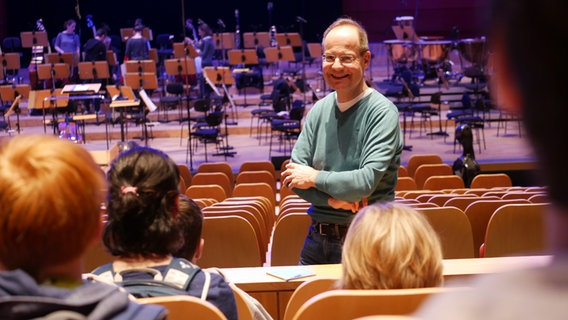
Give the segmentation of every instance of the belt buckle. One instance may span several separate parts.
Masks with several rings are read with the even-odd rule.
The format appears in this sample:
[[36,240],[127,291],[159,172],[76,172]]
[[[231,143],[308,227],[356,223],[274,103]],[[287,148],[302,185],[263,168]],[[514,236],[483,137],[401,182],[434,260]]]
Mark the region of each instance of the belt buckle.
[[329,226],[329,224],[322,223],[318,223],[317,227],[318,227],[319,234],[323,236],[327,236],[328,234],[324,232],[322,227],[325,226]]

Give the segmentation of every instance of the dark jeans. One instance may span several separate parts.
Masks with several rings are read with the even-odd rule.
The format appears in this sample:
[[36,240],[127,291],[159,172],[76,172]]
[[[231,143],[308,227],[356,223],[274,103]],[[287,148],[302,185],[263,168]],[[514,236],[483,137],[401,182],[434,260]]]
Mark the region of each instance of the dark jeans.
[[303,265],[322,264],[332,264],[341,263],[342,249],[344,238],[324,236],[318,233],[312,224],[308,233],[301,252],[299,264]]

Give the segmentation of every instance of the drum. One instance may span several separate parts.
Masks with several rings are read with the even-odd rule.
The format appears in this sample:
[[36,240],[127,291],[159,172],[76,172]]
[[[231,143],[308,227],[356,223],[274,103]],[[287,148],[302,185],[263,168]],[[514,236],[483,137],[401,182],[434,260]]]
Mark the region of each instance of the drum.
[[440,40],[438,41],[423,41],[417,44],[420,48],[421,58],[423,63],[438,64],[448,59],[449,53],[452,46],[452,41]]
[[459,40],[457,47],[461,57],[470,63],[476,65],[484,66],[487,62],[488,56],[488,52],[486,47],[485,38],[471,38]]
[[411,41],[395,40],[385,40],[384,43],[386,45],[389,58],[396,64],[404,64],[415,61],[418,55],[414,45]]

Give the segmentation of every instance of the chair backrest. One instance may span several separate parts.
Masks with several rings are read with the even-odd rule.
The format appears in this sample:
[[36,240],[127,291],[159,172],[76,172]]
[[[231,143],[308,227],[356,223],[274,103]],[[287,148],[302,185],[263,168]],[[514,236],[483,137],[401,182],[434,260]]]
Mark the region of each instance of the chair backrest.
[[490,174],[479,174],[475,176],[471,183],[470,188],[483,188],[504,187],[512,187],[512,180],[507,174],[503,173],[492,173]]
[[258,267],[262,266],[262,259],[255,230],[252,226],[245,218],[238,216],[205,216],[203,226],[202,236],[205,241],[205,247],[201,259],[197,260],[201,268],[215,267],[224,268],[247,267]]
[[399,176],[397,179],[397,184],[395,187],[395,191],[410,190],[418,190],[418,188],[415,181],[412,177],[408,176]]
[[270,253],[270,265],[274,266],[295,265],[299,263],[300,257],[300,253],[312,222],[310,217],[305,211],[302,213],[291,213],[287,214],[278,220],[274,228]]
[[220,172],[225,173],[231,182],[234,183],[234,174],[233,170],[231,166],[228,162],[204,162],[199,165],[197,169],[198,174],[199,173],[204,172]]
[[186,187],[191,185],[192,181],[192,174],[189,168],[186,164],[179,164],[177,165],[181,176],[182,176],[186,185]]
[[382,290],[334,290],[326,291],[315,296],[302,305],[293,318],[295,320],[319,319],[350,320],[359,317],[370,315],[405,315],[410,314],[416,311],[428,297],[432,295],[454,290],[468,290],[464,288],[452,287],[435,287],[431,288],[396,289]]
[[423,164],[434,164],[443,163],[442,159],[439,155],[435,154],[414,154],[409,157],[406,167],[408,172],[409,176],[414,178],[415,172],[418,167]]
[[217,200],[219,203],[227,198],[225,191],[220,185],[214,184],[207,185],[190,185],[185,191],[185,195],[191,198],[211,198]]
[[432,196],[438,194],[443,194],[445,193],[439,190],[409,190],[408,192],[407,190],[403,197],[406,199],[416,199],[420,196],[426,194],[428,194]]
[[233,184],[224,172],[197,172],[192,178],[192,185],[202,185],[215,184],[219,185],[223,188],[228,198],[232,195]]
[[177,296],[165,296],[145,298],[140,298],[136,301],[143,304],[155,304],[164,306],[168,310],[167,319],[170,320],[183,320],[188,318],[188,315],[195,319],[210,320],[227,320],[224,314],[215,306],[209,302],[190,295],[181,295]]
[[549,203],[550,201],[548,194],[543,193],[539,193],[537,194],[531,195],[531,196],[528,200],[533,203]]
[[398,171],[398,177],[408,177],[409,175],[407,168],[403,165],[400,165]]
[[208,114],[211,108],[211,103],[210,99],[197,99],[199,100],[195,100],[193,104],[193,107],[196,112],[200,112],[206,114]]
[[478,199],[480,200],[470,203],[464,211],[469,220],[472,230],[475,257],[479,257],[479,249],[485,240],[485,235],[488,223],[494,212],[500,207],[507,204],[518,203],[530,203],[529,201],[524,199],[508,200],[488,200]]
[[452,168],[450,165],[442,163],[438,164],[423,164],[419,166],[416,170],[414,174],[414,179],[417,185],[418,189],[425,189],[424,184],[427,179],[432,176],[450,175],[454,175]]
[[472,203],[476,201],[483,200],[499,200],[501,199],[495,196],[487,197],[483,197],[477,196],[474,194],[462,194],[464,195],[457,196],[447,200],[444,204],[443,206],[446,207],[450,206],[459,208],[463,211],[465,211],[468,206]]
[[274,191],[272,187],[268,183],[264,182],[256,182],[254,183],[242,183],[236,184],[233,190],[233,197],[262,196],[266,198],[271,202],[271,207],[274,208],[276,207],[276,200]]
[[415,208],[420,212],[426,215],[430,223],[439,236],[442,246],[444,259],[474,258],[474,251],[472,231],[468,218],[462,210],[454,207],[431,207],[429,208]]
[[[302,101],[300,100],[296,100],[289,113],[289,119],[291,120],[300,121],[303,119],[305,111],[305,106],[304,106]],[[297,101],[300,101],[299,107],[298,105]]]
[[238,317],[239,320],[254,320],[254,315],[247,301],[246,292],[236,286],[234,283],[230,282],[229,285],[233,290],[235,297],[237,307]]
[[270,161],[265,161],[259,160],[261,161],[246,161],[241,164],[238,172],[251,171],[256,171],[265,170],[269,172],[274,176],[275,176],[275,169],[274,164]]
[[528,204],[510,204],[499,207],[490,218],[487,228],[484,246],[484,252],[483,257],[488,257],[509,256],[535,254],[546,254],[547,245],[544,225],[545,221],[544,215],[549,205],[545,203],[537,204],[532,203]]
[[[455,194],[452,193],[448,194],[439,194],[431,196],[427,201],[433,203],[437,204],[439,206],[445,206],[445,203],[450,199],[457,197],[463,197],[463,194]],[[480,198],[475,195],[469,195],[465,197]]]
[[455,175],[435,175],[427,178],[424,184],[423,189],[428,190],[438,190],[458,188],[464,188],[465,186],[463,179],[459,176]]
[[276,181],[274,174],[274,170],[270,171],[264,170],[256,170],[252,171],[241,171],[237,174],[235,182],[236,186],[241,183],[253,183],[262,182],[266,183],[270,185],[273,191],[275,197],[277,192]]
[[311,298],[320,293],[331,290],[335,290],[334,286],[337,280],[336,278],[314,278],[305,281],[296,288],[292,294],[287,304],[282,320],[292,320],[294,316],[303,304]]

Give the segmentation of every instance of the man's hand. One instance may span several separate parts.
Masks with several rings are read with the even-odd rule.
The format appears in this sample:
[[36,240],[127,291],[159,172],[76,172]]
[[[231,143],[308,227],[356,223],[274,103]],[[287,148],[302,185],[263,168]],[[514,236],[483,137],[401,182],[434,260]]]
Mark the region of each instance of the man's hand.
[[298,164],[290,163],[286,167],[287,169],[282,173],[281,177],[283,178],[282,183],[290,188],[307,189],[315,187],[315,180],[319,172],[319,171],[312,168],[308,166]]
[[359,211],[360,207],[359,202],[349,202],[332,198],[328,198],[328,203],[332,208],[337,209],[349,210],[353,213],[357,213]]

